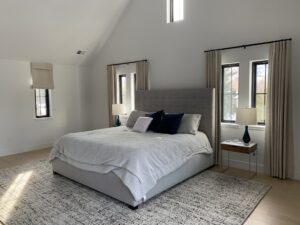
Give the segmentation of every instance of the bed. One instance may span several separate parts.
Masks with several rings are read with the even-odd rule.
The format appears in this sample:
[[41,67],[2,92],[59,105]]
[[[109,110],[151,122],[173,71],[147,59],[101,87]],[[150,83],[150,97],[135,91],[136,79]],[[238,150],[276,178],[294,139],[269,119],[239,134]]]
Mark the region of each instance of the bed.
[[[214,89],[198,89],[196,90],[167,90],[137,91],[135,95],[135,108],[142,111],[151,112],[163,109],[168,113],[180,112],[192,114],[197,113],[202,115],[199,131],[196,135],[183,134],[169,135],[148,132],[144,134],[136,133],[125,127],[110,128],[66,135],[55,145],[50,157],[54,173],[59,174],[85,185],[123,202],[134,208],[156,195],[200,172],[214,165],[214,155],[209,142],[213,144],[214,134]],[[127,161],[121,155],[129,156]],[[98,157],[92,157],[98,154]]]

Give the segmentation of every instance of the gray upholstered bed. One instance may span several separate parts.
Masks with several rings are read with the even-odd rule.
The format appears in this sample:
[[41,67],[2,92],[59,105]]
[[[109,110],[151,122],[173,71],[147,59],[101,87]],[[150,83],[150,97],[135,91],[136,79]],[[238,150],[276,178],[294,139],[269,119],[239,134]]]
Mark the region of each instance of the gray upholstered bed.
[[[163,109],[167,112],[180,112],[192,114],[193,113],[198,113],[202,115],[201,123],[199,129],[206,134],[211,143],[213,143],[214,135],[214,89],[194,89],[192,90],[164,90],[142,91],[137,91],[136,94],[135,108],[138,110],[151,112]],[[145,200],[141,199],[135,199],[129,190],[115,174],[111,172],[103,174],[84,170],[73,166],[58,158],[55,158],[52,162],[53,172],[64,176],[90,187],[107,195],[117,199],[135,208]],[[197,154],[193,156],[178,169],[159,179],[154,187],[146,193],[146,200],[198,173],[206,169],[214,164],[214,154]]]

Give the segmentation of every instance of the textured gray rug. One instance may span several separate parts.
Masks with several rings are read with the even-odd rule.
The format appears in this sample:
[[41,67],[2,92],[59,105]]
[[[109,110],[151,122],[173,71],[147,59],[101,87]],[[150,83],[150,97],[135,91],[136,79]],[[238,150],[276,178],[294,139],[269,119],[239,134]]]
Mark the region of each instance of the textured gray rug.
[[32,225],[36,224],[41,225],[45,224],[50,225],[71,225],[82,224],[86,225],[115,224],[130,224],[134,225],[157,224],[166,224],[170,225],[181,224],[190,224],[239,225],[243,223],[271,187],[267,185],[253,181],[230,176],[210,171],[206,171],[171,189],[150,200],[135,211],[130,210],[127,206],[119,202],[81,185],[60,176],[52,174],[51,167],[47,162],[42,161],[26,165],[0,170],[0,220],[6,225]]

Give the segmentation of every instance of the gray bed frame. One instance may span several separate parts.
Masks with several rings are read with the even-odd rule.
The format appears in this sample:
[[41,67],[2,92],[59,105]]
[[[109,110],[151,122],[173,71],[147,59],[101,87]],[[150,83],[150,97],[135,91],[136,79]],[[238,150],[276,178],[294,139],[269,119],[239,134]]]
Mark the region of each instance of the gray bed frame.
[[[208,89],[171,90],[163,90],[137,91],[135,95],[135,108],[138,110],[150,112],[157,111],[163,109],[167,112],[173,113],[178,112],[193,114],[191,113],[198,113],[202,115],[199,130],[205,133],[212,144],[214,139],[214,89]],[[136,209],[139,204],[143,203],[143,199],[135,200],[129,190],[114,173],[101,174],[83,170],[77,168],[57,158],[52,161],[53,172],[64,176],[78,182],[129,205],[131,208]],[[175,171],[166,176],[162,177],[157,183],[146,195],[146,200],[147,200],[200,172],[214,165],[214,154],[198,154],[189,159],[185,164]]]

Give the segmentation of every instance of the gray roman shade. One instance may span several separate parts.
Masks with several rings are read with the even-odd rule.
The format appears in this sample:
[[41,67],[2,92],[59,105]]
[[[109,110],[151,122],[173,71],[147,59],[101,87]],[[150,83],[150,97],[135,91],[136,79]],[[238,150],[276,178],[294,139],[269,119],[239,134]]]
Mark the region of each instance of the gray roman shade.
[[54,89],[53,72],[53,68],[52,64],[44,63],[31,63],[31,67],[32,81],[33,81],[32,86],[33,89]]

